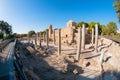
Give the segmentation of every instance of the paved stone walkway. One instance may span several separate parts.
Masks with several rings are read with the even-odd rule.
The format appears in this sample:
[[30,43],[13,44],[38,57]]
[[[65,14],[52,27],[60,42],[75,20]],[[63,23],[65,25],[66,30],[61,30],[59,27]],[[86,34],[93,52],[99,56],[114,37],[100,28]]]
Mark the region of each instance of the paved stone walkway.
[[0,53],[0,80],[8,80],[9,70],[9,62],[11,55],[11,50],[13,47],[13,43],[15,42],[10,42],[12,43],[9,43],[7,47],[4,49],[3,53]]

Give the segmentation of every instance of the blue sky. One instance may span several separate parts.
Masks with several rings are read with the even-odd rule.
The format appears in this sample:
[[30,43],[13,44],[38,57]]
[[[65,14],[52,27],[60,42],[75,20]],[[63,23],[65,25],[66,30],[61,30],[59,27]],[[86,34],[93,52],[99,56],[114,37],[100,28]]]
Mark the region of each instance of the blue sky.
[[0,0],[0,20],[2,20],[6,21],[13,26],[13,32],[18,33],[26,33],[31,30],[35,30],[37,32],[41,31],[49,27],[47,26],[50,24],[54,25],[53,26],[53,28],[61,28],[66,26],[66,22],[70,20],[74,20],[76,22],[83,21],[87,22],[96,21],[101,23],[102,24],[106,24],[111,21],[112,21],[116,22],[119,27],[118,27],[120,30],[120,24],[118,24],[118,20],[113,6],[112,5],[114,1],[115,0]]

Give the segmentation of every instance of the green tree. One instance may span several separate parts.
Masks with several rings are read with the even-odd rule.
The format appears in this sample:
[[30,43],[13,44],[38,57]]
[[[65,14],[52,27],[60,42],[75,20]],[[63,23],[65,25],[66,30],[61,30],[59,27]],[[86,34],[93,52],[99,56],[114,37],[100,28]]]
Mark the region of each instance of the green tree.
[[4,33],[0,32],[0,38],[3,38],[3,34]]
[[97,22],[90,22],[89,25],[88,29],[89,33],[92,33],[92,28],[96,29],[95,28],[95,25],[98,24],[98,30],[100,35],[102,31],[101,28],[100,24]]
[[101,26],[102,34],[103,35],[107,35],[108,34],[107,31],[107,27],[104,25],[99,25]]
[[30,37],[34,35],[36,33],[34,32],[36,31],[32,30],[28,32],[28,36]]
[[88,29],[89,33],[92,33],[92,28],[96,29],[95,28],[95,26],[96,22],[90,22],[89,25]]
[[3,35],[6,35],[6,37],[10,36],[12,33],[12,26],[8,24],[8,23],[4,21],[0,21],[0,30]]
[[115,3],[114,1],[113,5],[115,8],[117,15],[119,23],[120,23],[120,0],[115,0]]
[[109,22],[107,25],[108,31],[108,35],[115,35],[117,32],[117,26],[115,22]]
[[88,23],[87,23],[83,21],[79,22],[76,24],[76,27],[82,27],[83,24],[85,24],[85,27],[88,27]]

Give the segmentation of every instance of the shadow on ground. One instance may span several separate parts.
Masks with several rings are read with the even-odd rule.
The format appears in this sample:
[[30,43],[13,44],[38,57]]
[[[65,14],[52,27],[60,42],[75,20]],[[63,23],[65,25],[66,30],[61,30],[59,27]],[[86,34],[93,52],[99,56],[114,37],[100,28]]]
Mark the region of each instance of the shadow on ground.
[[[27,55],[29,62],[29,64],[33,67],[33,71],[40,79],[41,80],[100,80],[100,75],[94,75],[98,72],[94,71],[93,73],[91,70],[86,71],[86,70],[79,66],[75,65],[75,63],[71,62],[68,60],[64,58],[62,61],[62,58],[60,58],[58,59],[62,62],[57,61],[58,56],[57,56],[52,59],[50,57],[56,54],[53,53],[55,53],[57,48],[53,46],[49,46],[48,50],[47,48],[46,50],[46,46],[42,46],[41,50],[39,54],[37,53],[34,55],[33,56]],[[115,73],[111,73],[111,71],[107,71],[109,72],[104,72],[103,75],[104,79],[103,77],[103,80],[119,80],[119,73],[115,71],[113,72]],[[95,57],[100,55],[95,55],[97,56],[92,56]],[[30,53],[25,53],[28,54]],[[29,52],[28,50],[27,52]],[[42,52],[43,50],[43,54]]]

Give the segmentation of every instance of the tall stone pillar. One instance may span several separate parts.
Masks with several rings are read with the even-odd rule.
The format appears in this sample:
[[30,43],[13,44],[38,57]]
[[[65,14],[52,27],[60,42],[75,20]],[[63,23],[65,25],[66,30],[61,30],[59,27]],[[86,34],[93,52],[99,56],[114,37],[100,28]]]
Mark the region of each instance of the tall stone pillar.
[[46,39],[45,41],[45,32],[43,35],[43,41],[45,44]]
[[28,34],[27,35],[28,43],[30,43],[30,38]]
[[39,45],[41,48],[41,33],[40,31],[39,38]]
[[73,28],[71,32],[72,32],[71,38],[72,37],[71,43],[75,42],[74,41],[74,30]]
[[78,38],[77,45],[77,49],[76,60],[79,60],[80,55],[81,51],[81,28],[78,28]]
[[81,47],[83,51],[85,48],[85,24],[83,24],[82,27],[82,42]]
[[61,53],[61,29],[58,29],[58,55],[62,54]]
[[34,39],[34,44],[37,45],[37,42],[36,35]]
[[39,44],[39,33],[36,33],[36,40],[38,46]]
[[48,49],[49,45],[49,40],[48,31],[46,31],[46,46]]
[[50,25],[49,28],[49,37],[51,40],[52,36],[52,25]]
[[53,32],[53,42],[55,45],[55,29]]
[[95,27],[95,52],[99,52],[97,51],[98,43],[98,24],[96,24]]
[[93,47],[94,41],[94,28],[92,28],[92,34],[91,43]]

